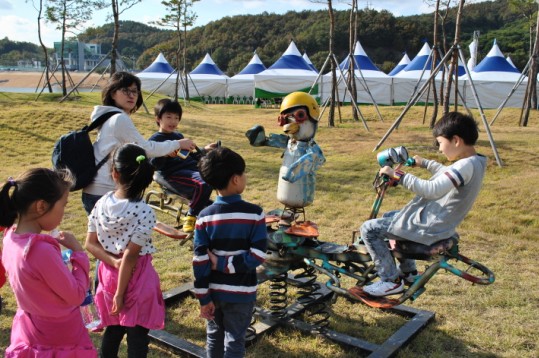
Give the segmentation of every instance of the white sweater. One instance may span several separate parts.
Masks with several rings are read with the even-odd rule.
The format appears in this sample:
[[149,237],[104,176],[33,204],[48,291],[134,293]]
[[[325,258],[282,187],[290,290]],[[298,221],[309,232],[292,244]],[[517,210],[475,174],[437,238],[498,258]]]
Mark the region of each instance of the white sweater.
[[[95,106],[91,116],[92,122],[103,114],[112,111],[121,111],[121,113],[113,116],[106,121],[99,130],[96,140],[93,145],[96,164],[121,145],[128,143],[133,143],[138,145],[144,149],[149,157],[157,157],[164,156],[180,148],[180,143],[176,141],[155,142],[146,140],[137,130],[128,114],[113,106]],[[99,170],[92,184],[83,189],[85,193],[101,196],[116,188],[111,176],[112,154],[109,159]]]
[[480,190],[485,172],[487,161],[485,156],[476,155],[460,160],[447,167],[433,160],[423,160],[422,166],[427,168],[433,175],[429,180],[423,180],[407,172],[401,179],[402,186],[415,193],[416,197],[403,207],[393,219],[388,229],[389,233],[412,241],[430,245],[436,242],[450,237],[455,234],[455,230],[465,217],[471,208]]

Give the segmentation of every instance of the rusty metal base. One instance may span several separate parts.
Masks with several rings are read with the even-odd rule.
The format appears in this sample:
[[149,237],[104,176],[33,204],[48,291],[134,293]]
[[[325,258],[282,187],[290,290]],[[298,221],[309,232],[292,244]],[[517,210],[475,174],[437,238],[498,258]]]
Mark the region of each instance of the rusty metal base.
[[[317,334],[342,345],[358,349],[368,354],[368,357],[391,357],[402,347],[406,345],[417,334],[435,317],[435,313],[430,311],[416,309],[411,307],[400,305],[386,311],[410,318],[407,322],[396,331],[382,344],[375,344],[359,338],[354,337],[325,328],[320,329],[310,324],[295,318],[305,311],[309,305],[331,299],[333,292],[321,284],[321,288],[317,291],[319,298],[305,306],[296,302],[287,307],[287,316],[283,318],[274,317],[268,310],[257,307],[255,314],[257,322],[254,326],[256,333],[255,337],[247,343],[252,344],[263,334],[271,332],[280,326],[284,326],[296,329],[308,334]],[[201,347],[182,339],[163,330],[151,330],[149,334],[153,342],[173,351],[187,356],[204,358],[206,355],[204,347]],[[192,295],[193,284],[189,283],[164,293],[165,305],[170,305]],[[292,284],[298,280],[289,275],[288,281]]]

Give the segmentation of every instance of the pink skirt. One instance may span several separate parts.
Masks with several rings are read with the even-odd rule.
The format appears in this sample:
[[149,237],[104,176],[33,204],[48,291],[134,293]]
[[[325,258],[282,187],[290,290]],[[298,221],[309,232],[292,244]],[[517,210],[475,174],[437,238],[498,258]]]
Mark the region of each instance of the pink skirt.
[[82,322],[80,310],[77,306],[67,317],[40,317],[35,315],[31,315],[24,311],[18,310],[14,317],[11,335],[11,343],[5,352],[5,357],[12,358],[31,358],[35,357],[44,358],[93,358],[98,356],[88,333]]
[[159,277],[152,264],[152,257],[150,254],[139,257],[132,276],[128,284],[124,298],[124,307],[117,316],[110,315],[112,308],[113,300],[117,287],[118,282],[119,270],[103,262],[100,262],[98,271],[99,283],[95,298],[95,302],[101,318],[101,325],[95,329],[98,330],[111,325],[119,325],[127,327],[141,326],[150,329],[164,329],[165,306],[160,287]]

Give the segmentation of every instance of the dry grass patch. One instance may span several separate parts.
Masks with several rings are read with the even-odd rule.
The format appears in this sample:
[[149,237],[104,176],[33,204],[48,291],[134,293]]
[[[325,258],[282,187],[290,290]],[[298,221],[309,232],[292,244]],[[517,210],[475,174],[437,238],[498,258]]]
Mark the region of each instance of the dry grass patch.
[[[398,357],[535,357],[539,355],[537,314],[539,298],[538,268],[536,254],[539,250],[539,222],[536,211],[539,170],[535,164],[539,142],[539,114],[533,111],[528,128],[517,127],[518,109],[505,109],[491,130],[505,167],[498,167],[482,123],[478,151],[490,157],[483,189],[474,207],[460,229],[462,253],[485,264],[496,273],[496,282],[490,286],[475,286],[443,271],[430,281],[425,292],[412,306],[436,312],[435,320],[398,353]],[[328,161],[318,170],[315,203],[306,209],[308,219],[319,224],[322,242],[350,243],[352,233],[368,216],[374,196],[371,184],[378,167],[373,149],[400,113],[403,107],[379,107],[385,121],[380,121],[372,107],[361,107],[371,131],[366,131],[361,122],[351,121],[350,108],[343,108],[343,121],[336,120],[336,127],[328,128],[325,118],[320,124],[317,140]],[[58,104],[58,95],[42,95],[37,103],[34,95],[0,94],[0,149],[4,155],[0,169],[0,180],[19,174],[28,167],[51,166],[50,155],[54,141],[62,134],[85,124],[94,105],[100,102],[100,94],[83,93],[79,100]],[[201,145],[218,140],[241,153],[247,161],[248,183],[244,198],[270,210],[283,207],[276,201],[276,185],[281,151],[274,148],[252,148],[243,133],[255,124],[263,124],[267,133],[281,133],[276,121],[278,109],[254,109],[250,106],[232,105],[203,105],[194,103],[185,107],[180,130]],[[364,354],[338,345],[317,336],[280,328],[248,349],[248,357],[356,357]],[[331,326],[338,331],[381,344],[406,318],[339,299],[332,307]],[[167,238],[154,235],[157,252],[153,262],[160,275],[164,291],[192,280],[191,265],[192,250]],[[423,107],[413,107],[381,148],[405,145],[411,153],[444,161],[433,147],[430,131],[423,122]],[[205,339],[204,324],[198,317],[198,302],[188,299],[167,309],[167,329],[201,346]],[[86,220],[80,200],[80,191],[72,194],[61,229],[72,231],[83,242],[86,231]],[[1,291],[6,307],[0,318],[0,350],[8,346],[11,322],[17,306],[7,284]],[[381,210],[400,208],[413,196],[399,187],[390,191]],[[134,117],[135,125],[146,138],[157,129],[151,115],[141,109]],[[174,356],[171,352],[151,346],[151,357]],[[267,304],[267,283],[260,286],[260,305]],[[157,98],[153,97],[146,103],[150,112]],[[419,169],[409,169],[420,176],[428,175]],[[94,342],[99,345],[101,335],[93,334]],[[491,119],[495,111],[487,111],[487,118]],[[354,285],[350,280],[344,280],[346,286]],[[162,221],[171,219],[160,215]]]

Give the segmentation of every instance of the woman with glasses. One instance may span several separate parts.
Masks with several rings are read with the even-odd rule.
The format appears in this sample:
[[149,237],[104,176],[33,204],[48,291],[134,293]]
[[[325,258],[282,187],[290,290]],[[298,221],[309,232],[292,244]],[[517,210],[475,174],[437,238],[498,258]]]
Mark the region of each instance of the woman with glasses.
[[92,184],[83,189],[82,200],[84,208],[89,215],[98,199],[106,193],[115,189],[115,185],[111,175],[111,153],[118,147],[126,143],[135,143],[144,149],[149,157],[159,157],[168,155],[180,149],[191,150],[195,149],[195,144],[191,139],[173,140],[161,142],[148,141],[137,130],[130,116],[138,110],[143,103],[143,99],[141,95],[141,82],[139,78],[127,72],[116,72],[111,77],[108,84],[102,91],[102,105],[95,106],[91,116],[92,121],[109,112],[119,112],[111,117],[99,128],[97,138],[93,146],[96,163],[100,163],[105,158],[110,158],[100,168]]

